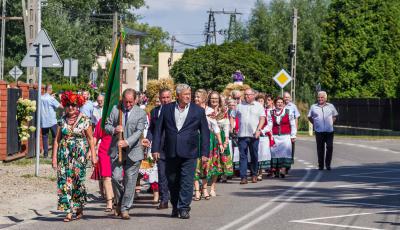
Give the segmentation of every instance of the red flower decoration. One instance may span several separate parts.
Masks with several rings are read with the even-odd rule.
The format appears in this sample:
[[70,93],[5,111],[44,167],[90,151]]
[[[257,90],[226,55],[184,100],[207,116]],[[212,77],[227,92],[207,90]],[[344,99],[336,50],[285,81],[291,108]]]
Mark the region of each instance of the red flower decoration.
[[83,96],[79,94],[74,93],[70,91],[65,91],[61,96],[61,103],[63,106],[64,107],[71,105],[75,105],[79,107],[80,107],[85,104],[85,100]]

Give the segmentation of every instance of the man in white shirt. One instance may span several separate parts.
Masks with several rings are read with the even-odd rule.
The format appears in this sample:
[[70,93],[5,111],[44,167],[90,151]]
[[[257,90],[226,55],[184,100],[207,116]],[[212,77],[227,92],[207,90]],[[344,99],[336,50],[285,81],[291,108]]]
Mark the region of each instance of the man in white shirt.
[[45,86],[45,93],[41,98],[41,126],[43,146],[43,150],[44,158],[48,158],[48,140],[49,132],[51,132],[53,140],[56,136],[57,130],[57,122],[56,111],[58,108],[62,109],[63,107],[52,95],[52,86],[53,85],[49,84]]
[[[290,93],[288,92],[284,92],[283,97],[283,98],[285,104],[285,108],[289,109],[289,112],[294,116],[295,120],[296,130],[298,130],[298,120],[301,114],[300,113],[296,105],[292,102],[292,98]],[[294,162],[295,144],[295,142],[292,142],[292,165]],[[290,169],[290,167],[286,169],[286,173],[288,173]]]
[[[334,130],[333,125],[338,115],[338,112],[332,104],[326,102],[327,100],[327,93],[324,91],[319,91],[317,98],[318,103],[312,105],[309,111],[308,116],[309,121],[313,124],[316,138],[319,170],[324,170],[324,163],[327,170],[331,170],[331,162],[332,158],[333,146]],[[325,151],[325,144],[326,146],[326,154]]]
[[238,141],[240,156],[240,174],[241,180],[240,184],[247,184],[247,178],[248,150],[250,151],[251,163],[250,169],[253,183],[257,183],[258,155],[258,149],[260,133],[263,126],[265,122],[265,112],[262,105],[255,100],[255,91],[252,89],[246,89],[244,96],[245,100],[239,104],[234,112],[233,116],[238,117],[239,121]]
[[92,121],[93,128],[97,125],[98,121],[102,118],[102,114],[104,103],[104,96],[101,94],[99,94],[96,101],[97,101],[97,105],[94,106],[93,113],[91,119],[91,123]]

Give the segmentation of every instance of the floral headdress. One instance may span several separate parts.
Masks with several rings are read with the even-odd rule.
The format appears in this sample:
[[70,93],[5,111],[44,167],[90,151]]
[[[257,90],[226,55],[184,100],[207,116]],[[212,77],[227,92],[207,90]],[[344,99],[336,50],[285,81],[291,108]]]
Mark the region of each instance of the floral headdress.
[[85,102],[85,100],[83,96],[79,94],[74,93],[71,91],[65,91],[61,96],[61,104],[65,107],[69,105],[76,105],[79,107],[81,107]]

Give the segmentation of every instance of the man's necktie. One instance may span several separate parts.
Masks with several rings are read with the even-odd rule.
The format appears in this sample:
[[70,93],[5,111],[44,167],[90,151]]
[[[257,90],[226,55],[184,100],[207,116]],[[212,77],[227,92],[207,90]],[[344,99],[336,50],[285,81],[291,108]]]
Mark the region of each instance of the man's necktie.
[[129,110],[125,110],[125,126],[126,126],[128,119]]

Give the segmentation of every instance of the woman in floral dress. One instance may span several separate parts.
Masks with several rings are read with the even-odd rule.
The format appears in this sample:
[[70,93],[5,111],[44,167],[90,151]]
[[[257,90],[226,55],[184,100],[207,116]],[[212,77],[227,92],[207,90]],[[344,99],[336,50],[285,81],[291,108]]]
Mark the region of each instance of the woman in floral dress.
[[[209,115],[209,116],[217,121],[218,126],[220,129],[220,136],[221,140],[219,145],[222,144],[222,148],[218,148],[216,144],[213,147],[213,151],[210,152],[210,162],[208,174],[208,178],[211,178],[210,195],[214,197],[216,194],[216,183],[219,175],[221,176],[223,181],[226,182],[226,178],[233,175],[233,166],[232,159],[229,147],[229,137],[230,125],[227,111],[224,106],[223,100],[218,92],[212,91],[209,95],[208,100],[208,104],[215,112]],[[215,141],[213,143],[217,144]]]
[[[195,179],[194,183],[195,193],[194,201],[198,201],[201,199],[201,193],[207,201],[211,198],[208,192],[207,184],[207,180],[211,178],[211,175],[209,171],[212,159],[211,157],[218,147],[223,153],[223,148],[220,134],[220,130],[216,120],[213,116],[214,110],[207,105],[207,93],[204,89],[200,89],[195,92],[195,98],[194,100],[196,104],[205,109],[206,117],[207,115],[207,120],[210,131],[210,149],[209,162],[203,165],[199,154],[199,157],[195,173]],[[202,188],[200,194],[200,179],[202,183]],[[201,146],[200,142],[198,146]]]
[[86,189],[84,184],[86,177],[86,168],[87,160],[90,152],[93,165],[97,162],[94,146],[90,119],[79,112],[79,107],[83,105],[85,100],[82,96],[71,92],[65,92],[61,97],[61,102],[66,111],[65,116],[62,117],[58,123],[58,127],[56,136],[53,147],[53,155],[52,162],[53,168],[57,170],[57,176],[58,210],[66,212],[65,222],[71,221],[74,209],[76,209],[76,219],[82,218],[83,214],[83,208],[86,201]]

